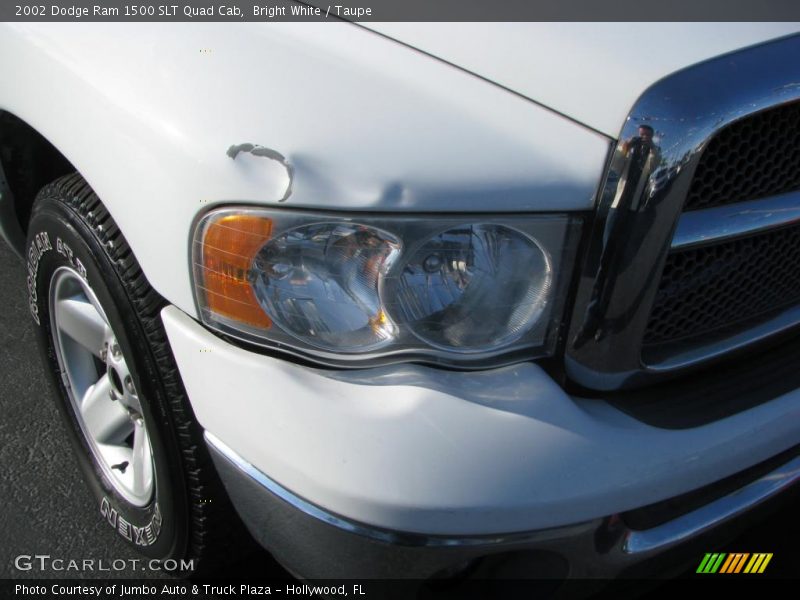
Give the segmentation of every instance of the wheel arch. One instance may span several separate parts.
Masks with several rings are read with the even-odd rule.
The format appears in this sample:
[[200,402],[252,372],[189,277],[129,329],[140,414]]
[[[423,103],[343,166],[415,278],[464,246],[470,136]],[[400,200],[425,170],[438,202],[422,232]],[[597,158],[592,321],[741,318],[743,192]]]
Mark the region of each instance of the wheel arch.
[[25,121],[9,111],[0,110],[0,233],[17,255],[23,256],[26,235],[34,200],[39,190],[51,181],[76,170],[70,161],[46,137]]

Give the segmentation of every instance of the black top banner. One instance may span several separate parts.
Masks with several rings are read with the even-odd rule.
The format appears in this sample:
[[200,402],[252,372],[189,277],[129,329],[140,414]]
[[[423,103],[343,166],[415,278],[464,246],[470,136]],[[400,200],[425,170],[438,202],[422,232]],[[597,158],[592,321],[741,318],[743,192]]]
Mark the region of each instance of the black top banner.
[[424,22],[576,21],[800,21],[800,3],[796,0],[660,0],[329,0],[222,0],[218,1],[188,0],[135,0],[128,2],[120,0],[50,0],[42,3],[25,0],[4,0],[0,6],[0,20],[24,22],[50,21],[157,22],[199,21],[238,22],[299,21],[391,21]]

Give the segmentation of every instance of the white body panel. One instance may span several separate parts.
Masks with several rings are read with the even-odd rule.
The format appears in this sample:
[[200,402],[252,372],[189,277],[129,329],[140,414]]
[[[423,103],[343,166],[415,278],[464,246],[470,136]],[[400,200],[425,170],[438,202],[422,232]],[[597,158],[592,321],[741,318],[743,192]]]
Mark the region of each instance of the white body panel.
[[[379,527],[431,534],[491,534],[542,529],[603,517],[687,492],[756,464],[800,442],[800,390],[702,427],[671,431],[649,427],[601,402],[571,398],[534,363],[470,373],[406,365],[359,371],[318,370],[232,346],[196,323],[188,251],[194,221],[211,206],[229,202],[329,210],[406,212],[533,211],[590,211],[612,141],[636,97],[650,84],[671,71],[717,54],[797,30],[794,25],[529,25],[369,25],[462,67],[458,68],[351,24],[0,24],[0,53],[4,58],[0,108],[16,114],[52,142],[90,182],[120,227],[153,287],[173,305],[161,313],[177,363],[200,424],[246,460],[293,493],[333,513]],[[283,154],[291,166],[291,193],[285,201],[290,175],[280,162],[243,153],[232,160],[227,149],[241,143],[259,144]],[[515,95],[463,69],[519,92]]]
[[624,120],[637,98],[646,88],[667,75],[688,66],[728,52],[800,31],[799,23],[429,23],[365,23],[368,27],[457,65],[530,98],[613,137],[618,135]]
[[155,290],[185,311],[195,313],[188,266],[189,241],[194,217],[211,205],[224,202],[276,204],[286,193],[287,174],[281,163],[243,153],[233,160],[225,153],[233,144],[252,143],[272,148],[287,157],[295,172],[287,207],[382,211],[470,211],[589,210],[608,152],[609,140],[534,104],[443,63],[353,25],[343,24],[72,24],[2,24],[0,40],[4,80],[15,83],[0,90],[0,108],[16,114],[49,139],[90,182],[122,230]]
[[679,430],[655,429],[626,416],[603,402],[570,398],[540,367],[530,363],[490,371],[465,373],[411,365],[345,372],[315,370],[245,351],[219,339],[172,306],[161,313],[184,382],[200,424],[247,461],[291,492],[333,513],[363,523],[410,532],[456,535],[525,531],[583,522],[672,497],[718,480],[768,458],[800,442],[800,390],[735,415],[701,427]]

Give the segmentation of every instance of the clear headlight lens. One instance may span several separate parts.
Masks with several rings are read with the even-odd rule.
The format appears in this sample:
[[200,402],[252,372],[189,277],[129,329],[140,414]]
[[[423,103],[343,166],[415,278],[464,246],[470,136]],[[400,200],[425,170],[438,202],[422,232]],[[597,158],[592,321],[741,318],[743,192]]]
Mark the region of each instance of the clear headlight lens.
[[390,313],[422,340],[435,347],[461,352],[488,350],[505,345],[519,338],[536,323],[548,300],[553,275],[549,257],[533,239],[509,227],[491,224],[466,224],[438,234],[427,240],[403,265],[396,277],[390,279],[386,295]]
[[388,343],[396,333],[394,325],[386,318],[379,295],[379,284],[400,253],[401,242],[392,235],[374,228],[346,223],[320,223],[292,229],[267,242],[254,257],[251,273],[251,284],[261,307],[272,319],[274,323],[303,342],[326,350],[359,351],[370,350]]
[[526,357],[542,356],[551,351],[560,317],[561,303],[577,241],[579,220],[562,215],[479,217],[473,216],[377,216],[355,217],[270,209],[231,208],[211,211],[198,222],[193,241],[194,284],[201,317],[212,328],[246,340],[336,364],[358,364],[402,360],[426,360],[468,365],[515,352],[525,352]]

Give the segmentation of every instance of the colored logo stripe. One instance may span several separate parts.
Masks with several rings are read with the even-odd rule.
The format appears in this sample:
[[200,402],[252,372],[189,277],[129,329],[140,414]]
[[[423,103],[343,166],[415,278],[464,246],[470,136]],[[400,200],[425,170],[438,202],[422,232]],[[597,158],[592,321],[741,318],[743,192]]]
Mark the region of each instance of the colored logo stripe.
[[727,559],[720,570],[720,573],[736,573],[740,572],[745,563],[746,559],[750,556],[749,553],[730,553]]
[[753,555],[744,571],[746,573],[763,573],[771,559],[773,555],[772,553],[758,553]]
[[726,573],[731,568],[731,564],[736,562],[738,558],[736,554],[729,554],[727,558],[724,562],[719,572],[722,573]]
[[754,574],[764,572],[773,555],[772,553],[757,553],[753,554],[747,553],[706,553],[696,571],[697,573],[710,574],[718,573],[723,574],[747,573]]
[[707,553],[706,553],[703,559],[698,567],[696,571],[696,573],[704,573],[711,556],[711,554]]
[[707,553],[697,570],[697,573],[716,573],[726,555],[725,553]]

